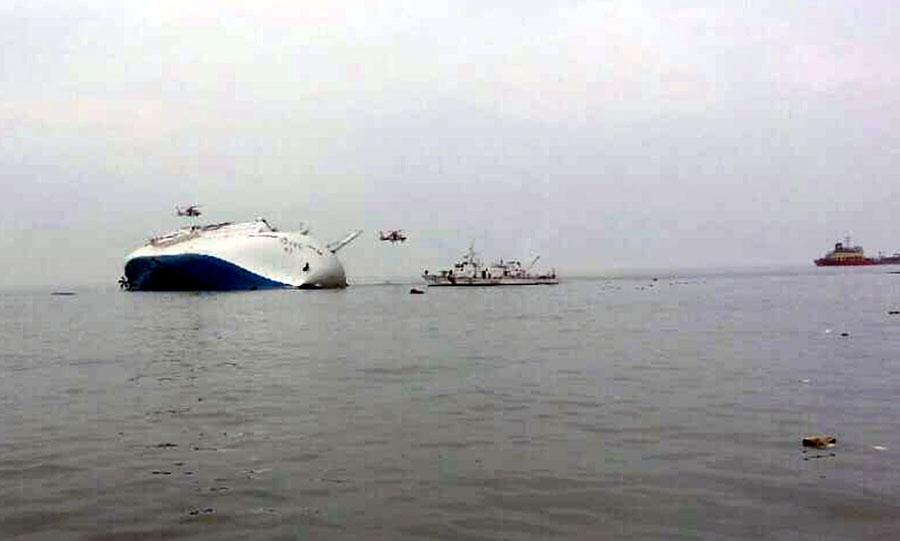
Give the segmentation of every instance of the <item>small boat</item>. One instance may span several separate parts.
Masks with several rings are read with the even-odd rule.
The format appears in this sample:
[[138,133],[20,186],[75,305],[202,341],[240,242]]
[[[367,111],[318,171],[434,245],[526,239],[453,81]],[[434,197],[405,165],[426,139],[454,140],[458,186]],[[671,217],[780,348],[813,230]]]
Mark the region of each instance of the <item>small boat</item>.
[[559,280],[555,270],[542,274],[531,274],[530,269],[539,259],[538,255],[528,267],[524,267],[519,260],[500,261],[492,265],[484,265],[471,246],[468,250],[452,268],[433,272],[425,270],[422,277],[429,287],[453,287],[528,285],[551,285],[558,284]]

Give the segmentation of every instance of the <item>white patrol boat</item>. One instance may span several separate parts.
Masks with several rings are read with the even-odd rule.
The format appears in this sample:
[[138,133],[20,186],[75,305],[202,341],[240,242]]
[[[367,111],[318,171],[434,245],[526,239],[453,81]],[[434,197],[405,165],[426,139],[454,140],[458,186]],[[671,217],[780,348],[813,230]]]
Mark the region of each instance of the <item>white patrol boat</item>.
[[559,280],[555,270],[542,274],[530,274],[530,269],[539,259],[538,255],[527,268],[522,266],[518,260],[501,261],[486,267],[470,245],[470,248],[452,268],[435,272],[425,270],[422,276],[429,287],[480,286],[531,285],[551,285],[558,284]]
[[355,231],[338,242],[324,245],[309,235],[308,228],[303,227],[297,231],[279,231],[261,217],[253,221],[237,223],[228,222],[209,225],[192,225],[162,236],[151,238],[147,244],[129,255],[125,265],[125,275],[118,281],[124,289],[174,291],[197,290],[249,290],[273,288],[301,288],[305,289],[342,288],[347,286],[344,269],[335,253],[360,235],[361,231]]

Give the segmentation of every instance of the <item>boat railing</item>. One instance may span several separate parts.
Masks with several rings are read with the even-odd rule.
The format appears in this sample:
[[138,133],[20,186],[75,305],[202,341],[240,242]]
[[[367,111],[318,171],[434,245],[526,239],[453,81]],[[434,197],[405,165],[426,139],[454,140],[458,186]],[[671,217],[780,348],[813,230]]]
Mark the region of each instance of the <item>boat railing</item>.
[[177,231],[177,232],[151,238],[149,241],[150,245],[157,247],[165,247],[170,246],[184,242],[199,236],[199,230],[195,227],[190,228],[191,229]]
[[150,245],[157,247],[165,247],[181,243],[196,238],[201,235],[212,234],[216,236],[238,233],[266,233],[278,231],[264,221],[257,220],[253,222],[239,223],[225,222],[203,225],[194,225],[180,229],[174,232],[154,237],[149,240]]

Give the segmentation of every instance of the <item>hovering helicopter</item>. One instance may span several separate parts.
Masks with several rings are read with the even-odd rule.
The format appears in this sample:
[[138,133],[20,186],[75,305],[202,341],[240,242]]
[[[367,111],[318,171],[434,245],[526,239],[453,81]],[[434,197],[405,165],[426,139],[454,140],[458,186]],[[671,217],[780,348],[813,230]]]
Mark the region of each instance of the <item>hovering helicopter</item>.
[[195,205],[197,204],[183,207],[176,206],[176,212],[178,216],[189,217],[197,217],[201,215],[201,211],[199,209],[201,205]]
[[393,244],[397,242],[404,242],[408,238],[406,234],[403,230],[397,230],[379,231],[379,240],[384,241],[388,241]]

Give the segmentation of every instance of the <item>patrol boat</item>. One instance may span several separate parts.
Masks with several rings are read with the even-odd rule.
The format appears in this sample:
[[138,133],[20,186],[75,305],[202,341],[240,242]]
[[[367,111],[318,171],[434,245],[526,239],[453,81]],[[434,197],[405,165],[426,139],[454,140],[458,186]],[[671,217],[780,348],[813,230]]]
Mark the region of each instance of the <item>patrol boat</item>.
[[531,274],[529,269],[539,260],[540,256],[534,258],[529,266],[524,268],[519,260],[500,261],[490,266],[484,265],[472,246],[468,250],[452,268],[435,272],[425,270],[422,277],[429,287],[478,286],[537,285],[551,285],[558,284],[559,280],[555,270],[542,274]]
[[295,231],[279,231],[262,217],[252,221],[235,223],[228,222],[206,225],[193,225],[150,239],[147,244],[128,255],[124,275],[119,282],[122,289],[168,291],[211,290],[215,291],[284,288],[318,289],[347,287],[347,282],[344,269],[336,255],[338,251],[358,237],[361,231],[354,231],[340,241],[324,245],[310,235],[307,226]]

